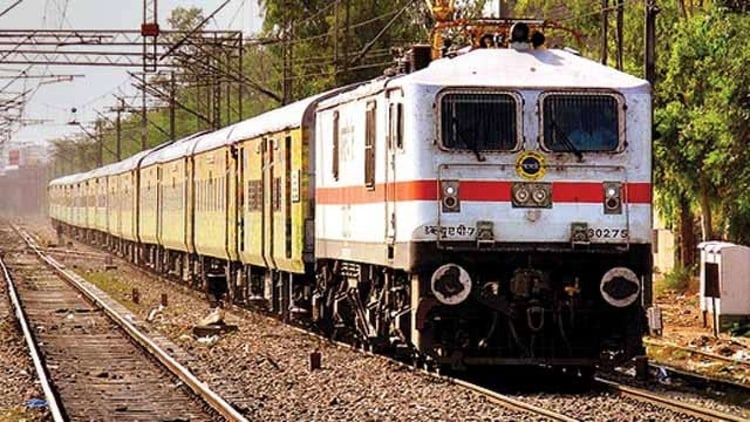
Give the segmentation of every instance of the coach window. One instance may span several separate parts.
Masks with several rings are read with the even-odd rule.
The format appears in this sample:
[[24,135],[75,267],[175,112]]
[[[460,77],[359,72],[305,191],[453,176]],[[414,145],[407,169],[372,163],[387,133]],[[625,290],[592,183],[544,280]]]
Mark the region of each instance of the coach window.
[[375,149],[376,127],[376,101],[371,101],[367,103],[366,112],[365,139],[365,184],[368,189],[373,190],[375,186]]
[[585,152],[612,152],[617,151],[620,145],[620,135],[623,125],[621,121],[622,100],[614,95],[606,93],[554,93],[541,95],[542,109],[542,146],[548,150],[555,152],[569,152],[579,155]]
[[515,95],[508,93],[495,93],[463,91],[459,92],[448,92],[439,96],[440,132],[443,148],[450,150],[465,150],[472,151],[479,155],[479,151],[512,151],[518,147],[520,121],[518,109],[520,102]]

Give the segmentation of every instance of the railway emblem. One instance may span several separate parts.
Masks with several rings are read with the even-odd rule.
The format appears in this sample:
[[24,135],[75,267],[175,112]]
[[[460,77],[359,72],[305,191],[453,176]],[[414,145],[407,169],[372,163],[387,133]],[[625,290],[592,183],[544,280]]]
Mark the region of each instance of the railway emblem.
[[519,176],[527,180],[537,180],[543,177],[545,173],[545,160],[543,155],[535,151],[525,151],[519,155],[516,161],[516,171]]

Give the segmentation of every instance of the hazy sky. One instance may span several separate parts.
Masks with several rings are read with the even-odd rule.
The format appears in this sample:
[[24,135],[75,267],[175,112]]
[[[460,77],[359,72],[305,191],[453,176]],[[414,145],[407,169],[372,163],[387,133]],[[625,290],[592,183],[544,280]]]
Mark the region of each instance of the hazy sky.
[[[124,68],[109,68],[78,66],[35,66],[26,73],[33,74],[85,74],[83,78],[77,78],[72,82],[49,84],[40,87],[29,102],[25,112],[25,119],[48,119],[53,121],[44,124],[23,127],[12,136],[13,143],[54,139],[65,135],[80,132],[79,128],[65,124],[73,118],[70,110],[74,107],[78,109],[76,119],[83,123],[95,121],[96,112],[115,105],[116,99],[112,96],[119,91],[131,94],[135,92]],[[0,32],[5,29],[140,29],[143,13],[143,0],[23,0],[20,4],[0,18]],[[208,24],[207,29],[224,29],[243,30],[247,36],[256,31],[262,23],[257,0],[233,0]],[[222,4],[224,0],[158,0],[158,20],[161,28],[167,29],[166,19],[175,7],[200,7],[206,16]],[[0,94],[4,99],[16,92],[35,87],[39,80],[28,80],[25,84],[21,81],[7,88]],[[27,66],[0,64],[0,75],[4,77],[15,75]],[[12,5],[17,0],[0,0],[0,12]],[[0,80],[0,87],[5,86],[6,80]],[[140,71],[139,67],[128,70]]]

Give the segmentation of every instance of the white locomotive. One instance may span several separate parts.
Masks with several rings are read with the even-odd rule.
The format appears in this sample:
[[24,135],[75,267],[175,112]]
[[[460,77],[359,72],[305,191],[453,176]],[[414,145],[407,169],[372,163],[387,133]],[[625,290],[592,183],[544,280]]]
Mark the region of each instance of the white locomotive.
[[[479,49],[433,61],[428,67],[407,74],[383,78],[320,102],[316,115],[316,167],[315,252],[319,269],[319,291],[344,283],[355,289],[363,303],[350,311],[353,325],[370,338],[394,336],[413,345],[431,360],[456,367],[487,364],[543,364],[559,366],[587,366],[605,357],[625,358],[641,352],[644,307],[651,300],[651,90],[645,81],[561,50],[534,49],[522,41],[519,48]],[[353,302],[341,294],[338,301],[326,301],[335,315],[342,312],[333,305]]]

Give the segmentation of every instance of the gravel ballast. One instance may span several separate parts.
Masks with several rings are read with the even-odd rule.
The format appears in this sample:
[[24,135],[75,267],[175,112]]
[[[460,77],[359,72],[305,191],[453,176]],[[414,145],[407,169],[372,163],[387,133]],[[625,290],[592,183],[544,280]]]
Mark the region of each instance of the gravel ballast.
[[[194,338],[191,328],[212,311],[201,294],[171,282],[164,282],[129,267],[115,259],[116,269],[104,271],[103,260],[72,254],[56,254],[57,259],[73,267],[143,319],[152,321],[144,326],[166,335],[191,357],[185,364],[217,392],[241,409],[253,420],[544,420],[538,416],[507,409],[479,394],[384,359],[327,342],[267,316],[248,311],[225,311],[225,322],[238,326],[238,331],[213,338]],[[605,392],[589,392],[576,394],[519,394],[516,398],[573,417],[589,421],[619,420],[630,421],[664,420],[691,421],[699,419]],[[309,353],[316,350],[322,353],[322,370],[309,370]],[[162,293],[167,293],[169,306],[157,312]],[[133,287],[139,290],[140,305],[130,301]],[[722,405],[711,399],[705,399],[708,407],[723,409]],[[91,252],[92,248],[75,246]]]

